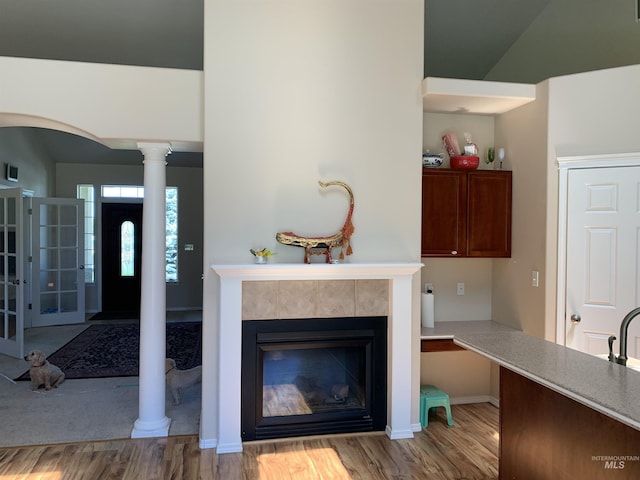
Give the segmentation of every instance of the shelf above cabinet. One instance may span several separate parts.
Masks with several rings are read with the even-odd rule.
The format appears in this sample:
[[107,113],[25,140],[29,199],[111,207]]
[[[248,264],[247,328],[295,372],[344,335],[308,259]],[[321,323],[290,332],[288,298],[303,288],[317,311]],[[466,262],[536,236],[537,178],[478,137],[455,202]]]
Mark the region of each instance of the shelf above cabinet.
[[501,114],[536,100],[536,85],[530,84],[512,83],[432,77],[426,77],[422,83],[423,107],[424,112],[443,113],[483,114],[489,115],[494,114]]

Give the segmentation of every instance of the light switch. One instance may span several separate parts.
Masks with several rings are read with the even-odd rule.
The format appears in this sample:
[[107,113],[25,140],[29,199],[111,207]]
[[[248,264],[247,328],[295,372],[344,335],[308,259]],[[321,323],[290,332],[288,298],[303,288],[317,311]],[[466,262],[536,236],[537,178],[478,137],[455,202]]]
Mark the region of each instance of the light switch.
[[457,295],[461,296],[465,294],[465,287],[464,283],[457,283]]
[[534,287],[538,287],[539,285],[539,272],[534,270],[534,271],[531,272],[531,286]]

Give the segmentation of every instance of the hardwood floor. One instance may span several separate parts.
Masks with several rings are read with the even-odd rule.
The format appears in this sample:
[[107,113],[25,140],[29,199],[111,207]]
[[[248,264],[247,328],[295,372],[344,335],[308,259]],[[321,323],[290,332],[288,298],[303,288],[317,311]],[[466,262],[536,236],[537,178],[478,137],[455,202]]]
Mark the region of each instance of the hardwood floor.
[[0,480],[36,479],[53,480],[84,479],[146,479],[204,479],[238,480],[333,479],[371,480],[386,479],[479,479],[498,479],[498,409],[487,403],[452,406],[455,426],[447,427],[443,409],[431,413],[428,428],[416,433],[414,439],[392,441],[382,433],[328,436],[245,443],[243,453],[216,455],[214,449],[199,450],[197,436],[178,436],[156,439],[127,439],[103,442],[4,448],[0,449]]

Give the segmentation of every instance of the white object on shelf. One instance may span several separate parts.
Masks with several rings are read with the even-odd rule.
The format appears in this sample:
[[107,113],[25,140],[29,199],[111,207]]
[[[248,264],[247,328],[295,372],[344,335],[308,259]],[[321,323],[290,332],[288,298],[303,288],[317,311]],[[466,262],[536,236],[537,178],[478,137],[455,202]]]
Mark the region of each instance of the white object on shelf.
[[429,328],[434,328],[434,293],[422,293],[422,327]]

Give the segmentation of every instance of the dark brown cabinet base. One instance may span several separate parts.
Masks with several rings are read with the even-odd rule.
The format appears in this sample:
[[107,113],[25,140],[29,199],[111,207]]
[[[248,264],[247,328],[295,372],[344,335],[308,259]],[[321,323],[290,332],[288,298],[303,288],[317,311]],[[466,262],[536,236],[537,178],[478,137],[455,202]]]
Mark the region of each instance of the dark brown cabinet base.
[[588,407],[505,368],[500,367],[500,434],[499,479],[541,480],[574,479],[640,479],[640,431],[619,422]]

